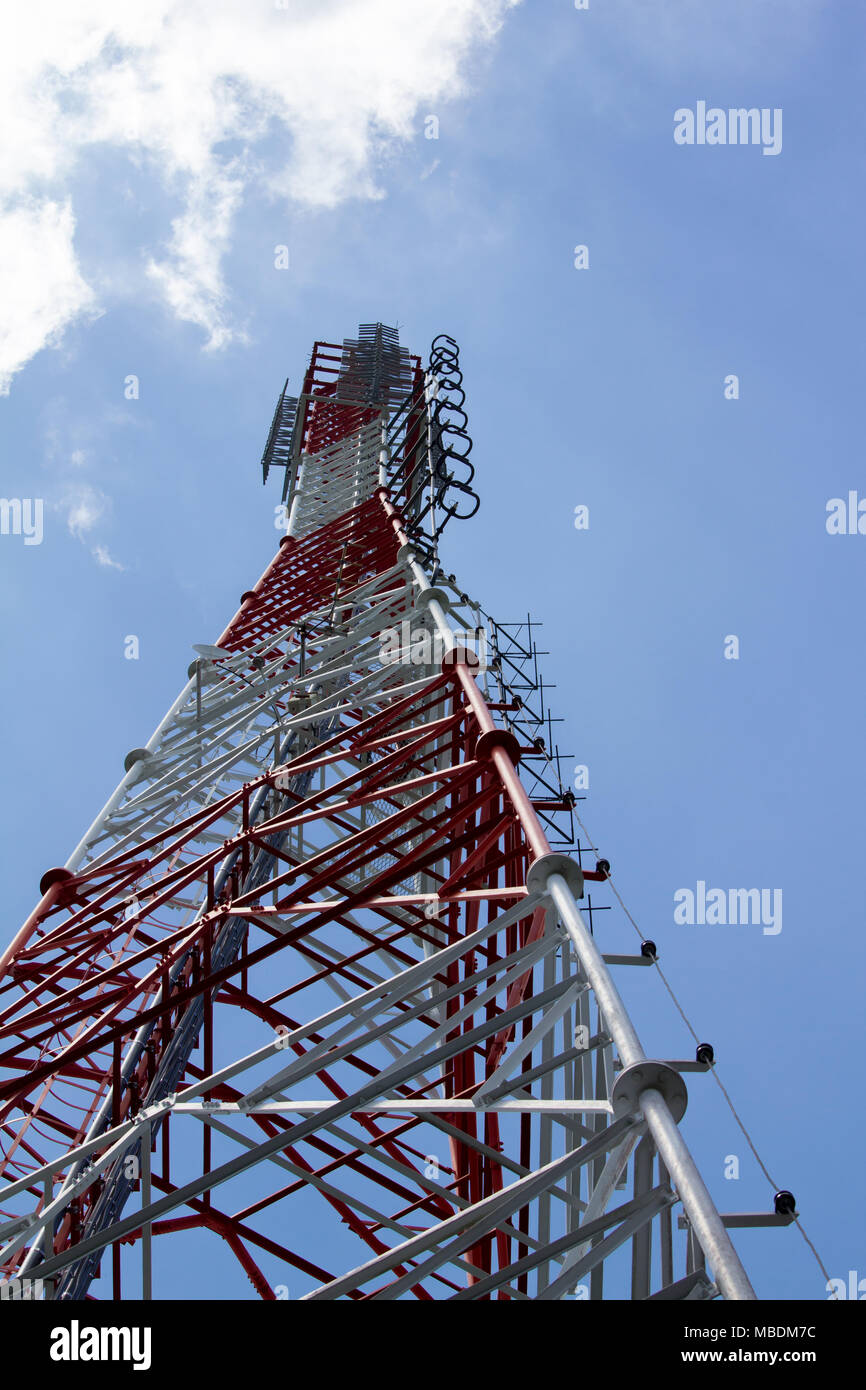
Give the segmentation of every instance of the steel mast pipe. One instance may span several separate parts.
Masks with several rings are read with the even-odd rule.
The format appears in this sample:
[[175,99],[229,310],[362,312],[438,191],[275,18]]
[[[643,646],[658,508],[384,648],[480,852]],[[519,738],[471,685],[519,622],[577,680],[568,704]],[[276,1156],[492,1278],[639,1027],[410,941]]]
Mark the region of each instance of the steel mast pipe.
[[[756,1300],[756,1295],[717,1210],[665,1100],[657,1090],[649,1088],[640,1093],[639,1105],[659,1152],[676,1186],[685,1210],[712,1267],[715,1280],[724,1297],[731,1300]],[[585,925],[569,886],[560,874],[553,872],[547,878],[547,890],[557,909],[603,1014],[606,1026],[626,1067],[647,1060],[638,1036],[597,945]]]
[[[490,755],[502,783],[515,809],[534,857],[539,858],[551,852],[545,833],[516,771],[515,765],[505,747],[493,747]],[[503,733],[495,725],[485,700],[467,663],[459,658],[450,667],[465,696],[481,734]],[[446,650],[453,652],[457,644],[445,610],[438,597],[430,597],[424,604],[445,641]],[[411,551],[411,543],[403,527],[401,515],[390,499],[386,490],[380,489],[378,496],[401,544]],[[439,594],[415,559],[407,556],[407,561],[420,597],[429,592]]]
[[[529,797],[520,779],[507,748],[493,746],[490,755],[499,776],[516,811],[534,858],[539,859],[551,853],[549,842]],[[462,662],[457,662],[454,667],[455,675],[463,690],[482,733],[502,733],[495,724],[482,694],[468,666]]]
[[756,1300],[757,1296],[741,1263],[718,1211],[664,1099],[656,1089],[648,1088],[640,1094],[639,1104],[657,1148],[674,1182],[703,1251],[712,1268],[714,1280],[726,1299],[743,1301]]
[[0,956],[0,978],[4,975],[10,963],[25,945],[58,899],[65,882],[58,878],[49,886],[37,905],[5,951]]
[[[90,845],[99,833],[108,817],[117,809],[139,772],[138,764],[134,763],[121,780],[112,794],[66,862],[65,868],[74,873],[79,867]],[[157,751],[164,735],[195,689],[197,679],[193,676],[188,681],[144,746],[145,750],[150,753]],[[256,597],[267,584],[272,572],[280,562],[281,552],[279,548],[250,593]],[[245,599],[215,644],[220,647],[230,636],[234,626],[242,614],[249,599]],[[20,934],[13,945],[17,950],[21,943]],[[44,904],[40,904],[36,911],[44,910]],[[8,951],[3,960],[7,959]]]
[[606,1028],[613,1040],[624,1066],[628,1067],[648,1058],[594,938],[587,930],[569,885],[561,874],[554,872],[547,877],[547,890],[576,949],[581,965],[594,992],[605,1021]]
[[[126,792],[138,776],[140,769],[138,763],[133,763],[66,862],[65,867],[72,872],[78,869],[88,849],[103,828],[104,823],[120,804]],[[154,752],[158,747],[165,732],[170,726],[176,715],[183,707],[195,689],[196,682],[194,677],[189,679],[152,735],[144,746],[146,752]]]
[[[562,856],[554,855],[506,745],[492,748],[490,755],[517,815],[540,872],[534,885],[549,895],[572,942],[624,1067],[649,1060],[596,942],[583,921],[572,887],[560,871]],[[724,1298],[732,1300],[753,1300],[757,1298],[720,1216],[692,1158],[666,1100],[656,1089],[646,1088],[637,1100],[659,1153],[673,1179]],[[499,732],[468,664],[458,657],[451,668],[483,735]],[[383,488],[377,493],[406,555],[416,585],[422,593],[432,588],[422,568],[411,555],[411,545],[398,511]],[[438,628],[454,640],[453,632],[440,602],[431,596],[426,605]]]

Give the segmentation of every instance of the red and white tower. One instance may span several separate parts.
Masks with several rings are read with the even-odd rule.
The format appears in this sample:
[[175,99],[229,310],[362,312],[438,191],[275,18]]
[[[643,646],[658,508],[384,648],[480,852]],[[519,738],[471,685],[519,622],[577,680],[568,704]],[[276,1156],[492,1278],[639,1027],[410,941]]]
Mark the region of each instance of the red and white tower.
[[[200,648],[185,685],[150,739],[127,755],[124,777],[65,865],[45,872],[39,902],[0,960],[0,1264],[6,1281],[36,1281],[50,1298],[82,1299],[99,1271],[109,1297],[152,1297],[167,1250],[189,1265],[189,1231],[221,1239],[259,1295],[312,1299],[558,1299],[578,1289],[587,1297],[755,1297],[678,1126],[686,1107],[685,1065],[647,1058],[615,983],[653,955],[606,957],[580,912],[585,880],[607,876],[568,853],[573,796],[563,791],[544,731],[530,634],[499,625],[440,567],[439,535],[445,523],[477,509],[456,344],[437,338],[425,368],[383,325],[362,325],[357,339],[316,345],[298,398],[281,394],[263,458],[264,475],[283,470],[285,530],[276,553],[214,645]],[[686,1263],[675,1260],[673,1218],[680,1204],[688,1230]],[[250,1292],[226,1274],[225,1297]],[[610,1258],[630,1244],[631,1264]]]

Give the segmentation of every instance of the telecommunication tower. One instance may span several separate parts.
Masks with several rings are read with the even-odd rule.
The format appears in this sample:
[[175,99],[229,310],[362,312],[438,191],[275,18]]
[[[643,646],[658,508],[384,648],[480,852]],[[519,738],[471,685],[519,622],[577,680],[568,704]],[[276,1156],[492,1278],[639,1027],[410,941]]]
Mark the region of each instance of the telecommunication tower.
[[396,331],[375,323],[339,345],[317,341],[298,396],[281,392],[262,459],[263,476],[282,475],[282,534],[276,553],[214,645],[200,645],[183,688],[150,738],[126,756],[124,777],[63,867],[46,870],[37,906],[0,958],[0,1270],[5,1281],[54,1299],[82,1299],[99,1276],[102,1297],[158,1297],[167,1248],[183,1263],[190,1231],[229,1248],[225,1295],[312,1300],[368,1299],[755,1298],[736,1250],[682,1137],[686,1072],[708,1069],[711,1050],[687,1062],[647,1057],[615,983],[655,957],[651,941],[636,956],[605,955],[580,908],[587,881],[606,880],[609,866],[574,840],[574,794],[563,788],[530,624],[499,624],[441,567],[439,537],[446,524],[478,509],[457,344],[442,334],[424,364],[400,345]]

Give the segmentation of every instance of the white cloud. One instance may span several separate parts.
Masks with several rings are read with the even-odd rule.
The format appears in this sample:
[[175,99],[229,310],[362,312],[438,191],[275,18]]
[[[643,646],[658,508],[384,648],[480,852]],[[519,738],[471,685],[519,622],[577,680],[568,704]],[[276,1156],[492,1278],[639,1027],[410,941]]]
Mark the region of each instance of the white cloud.
[[151,0],[145,5],[119,5],[115,0],[29,0],[26,5],[5,6],[0,21],[0,243],[2,272],[16,289],[12,315],[0,289],[8,331],[0,346],[0,392],[31,355],[56,340],[70,321],[95,309],[95,294],[80,275],[73,250],[75,178],[95,146],[119,149],[156,174],[183,205],[167,233],[167,248],[148,260],[149,277],[175,314],[203,329],[208,347],[217,348],[244,334],[233,319],[221,264],[231,243],[233,217],[251,186],[310,208],[331,208],[351,197],[379,198],[378,165],[386,148],[413,135],[419,117],[465,90],[469,60],[478,46],[492,39],[514,0],[288,0],[285,9],[265,0]]
[[186,212],[172,223],[172,257],[161,263],[149,260],[148,273],[161,289],[168,304],[179,318],[195,323],[207,333],[207,349],[221,348],[233,338],[245,338],[243,331],[229,326],[225,312],[226,290],[221,269],[221,262],[230,244],[233,215],[242,198],[243,186],[241,179],[227,175],[196,179],[190,187]]
[[109,501],[102,492],[87,484],[82,484],[67,491],[61,504],[66,513],[67,530],[77,539],[84,540],[87,534],[105,515]]
[[91,553],[96,559],[100,566],[114,569],[120,571],[124,570],[125,566],[113,559],[106,547],[100,544],[98,544],[92,548]]
[[104,443],[107,430],[132,421],[129,413],[109,404],[98,413],[89,412],[86,418],[72,424],[69,401],[61,397],[55,397],[46,404],[45,462],[51,477],[48,491],[51,497],[50,507],[64,519],[69,534],[83,545],[102,568],[124,571],[127,567],[115,558],[104,543],[97,541],[97,534],[105,529],[112,519],[112,499],[93,480],[98,469],[103,474],[106,459]]
[[42,346],[56,345],[67,325],[81,314],[95,312],[95,296],[79,272],[73,247],[74,219],[69,201],[62,203],[50,199],[30,200],[5,208],[0,217],[0,395],[8,394],[11,378]]
[[100,567],[122,571],[127,567],[114,559],[107,547],[101,543],[90,544],[90,533],[108,518],[111,508],[110,499],[101,491],[87,482],[77,482],[66,488],[59,503],[60,508],[66,515],[67,528],[72,536],[86,546]]

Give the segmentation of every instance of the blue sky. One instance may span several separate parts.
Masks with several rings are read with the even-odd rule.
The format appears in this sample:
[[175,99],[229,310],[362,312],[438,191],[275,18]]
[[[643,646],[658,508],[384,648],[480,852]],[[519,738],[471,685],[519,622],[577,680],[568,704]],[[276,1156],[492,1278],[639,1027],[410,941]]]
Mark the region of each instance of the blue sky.
[[[121,775],[124,753],[145,741],[184,680],[193,642],[213,641],[273,552],[277,483],[263,491],[258,461],[282,381],[299,382],[313,339],[352,336],[359,321],[399,323],[403,342],[421,354],[442,330],[460,342],[482,510],[446,533],[444,561],[497,618],[544,620],[545,671],[566,750],[590,769],[585,818],[699,1034],[714,1043],[720,1072],[778,1185],[789,1188],[832,1277],[865,1276],[862,1187],[857,1180],[864,946],[861,880],[864,753],[862,580],[866,537],[827,535],[826,502],[865,487],[858,399],[862,373],[862,22],[854,6],[730,3],[524,3],[507,9],[479,0],[453,21],[460,45],[443,37],[405,57],[405,89],[367,128],[298,126],[295,114],[263,124],[241,180],[226,173],[254,144],[242,130],[186,166],[166,136],[132,148],[108,121],[98,143],[78,139],[64,174],[9,172],[8,215],[70,197],[76,273],[46,256],[46,279],[88,286],[55,329],[58,345],[27,355],[41,328],[39,296],[16,302],[23,356],[0,403],[3,496],[45,499],[43,544],[0,535],[2,841],[8,939],[33,906],[42,870],[65,859]],[[722,1210],[769,1209],[773,1197],[711,1079],[692,1077],[685,1135]],[[761,1297],[823,1299],[824,1279],[794,1228],[746,1233],[736,1240]],[[783,147],[774,158],[754,146],[677,146],[674,111],[697,104],[783,110]],[[672,895],[701,879],[711,886],[781,888],[784,927],[676,925]],[[620,984],[650,1055],[689,1057],[694,1045],[656,977],[632,972]],[[383,25],[356,58],[387,71],[390,4],[379,4]],[[598,919],[606,945],[630,950],[634,933],[618,909]],[[338,182],[323,180],[314,156],[338,163],[365,148]],[[126,635],[139,636],[140,660],[123,659]],[[589,530],[574,530],[575,505],[589,506]],[[728,1154],[741,1158],[739,1181],[722,1176]],[[273,268],[277,244],[289,246],[290,269]],[[739,636],[740,660],[724,659],[727,635]],[[589,247],[589,269],[574,269],[575,245]],[[739,400],[724,399],[727,374],[739,376]],[[424,139],[426,115],[439,117],[438,140]],[[195,208],[186,240],[170,227]],[[124,399],[127,375],[139,377],[139,399]],[[228,33],[237,7],[218,5]],[[339,29],[341,4],[321,10]]]

